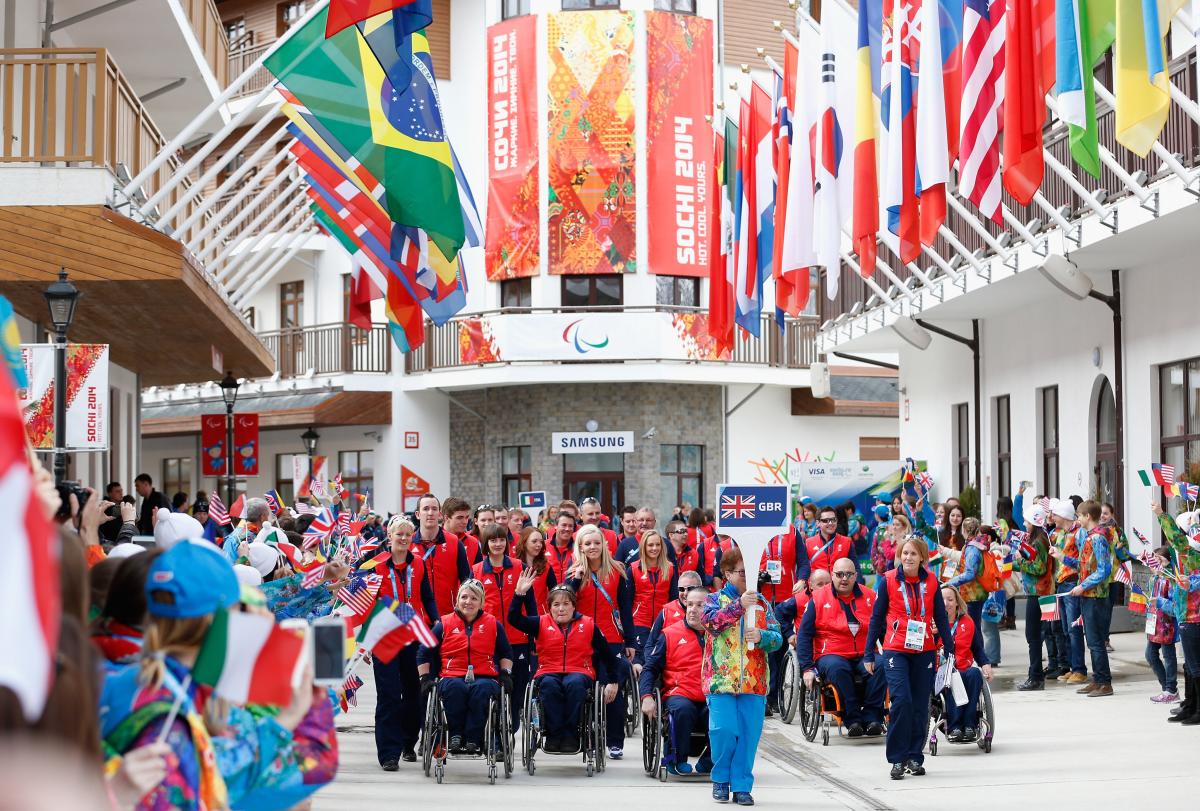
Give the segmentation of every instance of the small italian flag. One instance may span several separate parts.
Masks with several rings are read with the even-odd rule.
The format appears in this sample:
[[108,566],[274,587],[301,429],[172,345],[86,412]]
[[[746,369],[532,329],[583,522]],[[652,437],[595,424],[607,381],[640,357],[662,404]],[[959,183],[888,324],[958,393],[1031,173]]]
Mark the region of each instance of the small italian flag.
[[409,605],[395,601],[386,607],[378,601],[359,629],[358,642],[359,647],[371,653],[373,658],[384,664],[390,663],[401,649],[414,641],[431,648],[437,646],[438,640]]
[[200,649],[193,670],[193,681],[212,687],[217,695],[235,704],[287,705],[291,701],[294,677],[304,646],[305,635],[278,627],[273,617],[222,610],[218,611]]
[[1058,601],[1056,595],[1038,596],[1038,602],[1043,621],[1056,621],[1060,619]]

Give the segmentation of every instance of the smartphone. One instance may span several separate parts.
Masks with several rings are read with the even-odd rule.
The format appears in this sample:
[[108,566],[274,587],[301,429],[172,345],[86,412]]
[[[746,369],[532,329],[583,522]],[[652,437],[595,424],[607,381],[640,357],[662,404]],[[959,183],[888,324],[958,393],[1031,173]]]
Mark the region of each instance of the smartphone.
[[326,616],[313,621],[310,632],[311,646],[311,660],[313,664],[314,685],[340,687],[345,679],[346,627],[344,619],[338,616]]

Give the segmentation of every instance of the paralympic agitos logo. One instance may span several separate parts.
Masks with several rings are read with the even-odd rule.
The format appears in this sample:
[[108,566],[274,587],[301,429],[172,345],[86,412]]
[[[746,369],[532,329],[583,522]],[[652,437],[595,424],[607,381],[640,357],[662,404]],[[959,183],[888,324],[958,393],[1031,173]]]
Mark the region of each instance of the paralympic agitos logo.
[[605,333],[597,331],[587,335],[582,325],[585,319],[579,319],[570,323],[564,330],[562,336],[563,341],[574,348],[580,354],[586,354],[594,349],[601,349],[609,345],[609,338]]

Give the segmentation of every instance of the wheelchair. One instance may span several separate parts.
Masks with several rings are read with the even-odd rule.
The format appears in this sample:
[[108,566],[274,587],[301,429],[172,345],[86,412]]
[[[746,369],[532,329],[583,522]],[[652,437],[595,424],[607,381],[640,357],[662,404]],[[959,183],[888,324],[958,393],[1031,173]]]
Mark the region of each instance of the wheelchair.
[[484,733],[484,752],[473,755],[449,753],[449,730],[437,683],[435,683],[429,694],[420,746],[424,774],[428,777],[432,774],[439,785],[443,782],[447,760],[486,760],[489,784],[494,784],[501,768],[506,779],[511,778],[514,768],[514,752],[509,695],[503,690],[489,701],[488,712]]
[[551,752],[545,749],[541,720],[543,716],[543,709],[538,698],[536,681],[531,679],[526,689],[523,707],[522,742],[522,765],[532,777],[536,770],[535,756],[539,750],[549,755],[581,755],[588,778],[605,770],[606,762],[605,736],[606,708],[601,687],[595,682],[590,686],[582,706],[578,725],[579,749],[572,752]]
[[[795,693],[794,704],[799,708],[802,731],[806,740],[812,743],[820,732],[823,746],[829,745],[831,727],[835,725],[839,736],[844,734],[844,711],[841,697],[832,684],[825,681],[819,672],[814,672],[814,680],[812,688],[805,687],[794,653],[788,660],[794,671]],[[884,714],[886,719],[891,703],[885,693]],[[791,710],[794,717],[795,708]],[[786,670],[783,678],[787,678]],[[783,695],[781,686],[781,701]]]
[[[670,742],[670,729],[664,718],[664,704],[660,690],[656,688],[653,695],[656,711],[653,717],[642,715],[642,739],[643,769],[648,777],[657,777],[660,782],[668,782],[668,773],[663,759]],[[708,745],[707,736],[702,730],[695,730],[690,741],[689,757],[702,755]]]
[[789,646],[781,676],[779,694],[779,707],[781,720],[788,725],[792,724],[799,707],[804,687],[801,671],[798,664],[798,655],[794,647]]
[[631,737],[635,736],[643,719],[640,707],[638,680],[634,673],[632,662],[628,662],[626,682],[624,686],[625,696],[625,737]]
[[952,745],[975,744],[986,753],[991,753],[995,726],[994,708],[989,683],[984,679],[976,707],[976,738],[971,741],[949,741],[948,737],[949,731],[946,724],[945,702],[953,699],[948,696],[949,689],[932,695],[930,705],[930,718],[928,740],[930,756],[937,756],[939,731]]

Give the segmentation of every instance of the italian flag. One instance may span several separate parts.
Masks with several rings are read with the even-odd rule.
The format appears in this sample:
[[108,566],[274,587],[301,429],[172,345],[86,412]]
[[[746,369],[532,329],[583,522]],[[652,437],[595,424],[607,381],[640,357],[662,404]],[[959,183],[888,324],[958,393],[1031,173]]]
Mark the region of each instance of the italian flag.
[[390,663],[402,648],[415,641],[431,647],[437,645],[437,640],[409,605],[396,602],[386,608],[381,602],[377,602],[364,621],[358,635],[358,646],[371,653],[373,658],[384,664]]
[[1060,617],[1058,602],[1056,595],[1038,596],[1038,602],[1043,621],[1057,621]]
[[193,681],[212,687],[217,695],[235,704],[288,705],[292,699],[293,679],[304,648],[305,635],[278,627],[273,617],[222,610],[218,611],[200,649],[193,671]]

